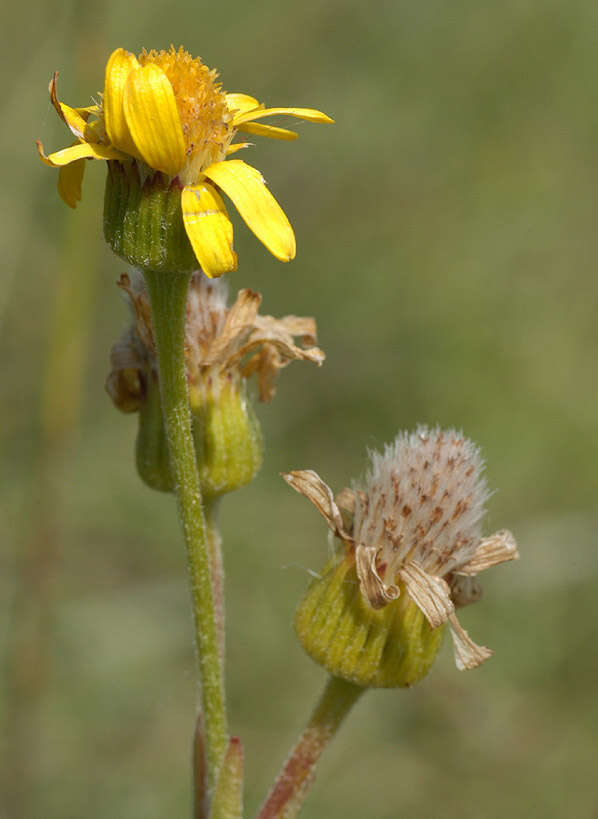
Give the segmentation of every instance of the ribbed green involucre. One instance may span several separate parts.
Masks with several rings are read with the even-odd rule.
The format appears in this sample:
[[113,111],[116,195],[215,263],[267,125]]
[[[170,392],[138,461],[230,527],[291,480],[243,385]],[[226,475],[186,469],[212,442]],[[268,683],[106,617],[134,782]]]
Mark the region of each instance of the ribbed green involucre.
[[204,494],[216,497],[243,487],[251,481],[261,466],[263,455],[263,440],[258,421],[247,398],[245,385],[240,380],[225,377],[212,381],[212,385],[201,389],[190,387],[190,398],[193,422],[193,430],[200,480]]
[[[190,386],[191,424],[202,494],[214,498],[247,485],[259,470],[263,456],[263,441],[260,427],[246,394],[246,388],[240,379],[232,380],[225,375],[221,378],[209,375],[204,384]],[[146,387],[144,400],[139,409],[139,425],[136,446],[136,461],[139,475],[148,486],[159,491],[174,491],[174,484],[157,380],[150,376]]]
[[181,189],[177,181],[169,182],[169,178],[160,172],[153,171],[142,181],[138,164],[133,160],[126,162],[112,160],[107,163],[108,169],[105,191],[104,210],[104,233],[106,240],[115,253],[131,264],[141,269],[167,273],[191,273],[199,266],[186,234],[181,212]]
[[361,593],[353,559],[347,556],[339,563],[334,562],[326,567],[321,577],[312,582],[298,608],[295,620],[295,628],[303,647],[314,660],[336,676],[365,687],[408,687],[422,679],[428,672],[439,650],[444,632],[444,626],[432,630],[421,612],[402,587],[400,596],[382,609],[374,611]]

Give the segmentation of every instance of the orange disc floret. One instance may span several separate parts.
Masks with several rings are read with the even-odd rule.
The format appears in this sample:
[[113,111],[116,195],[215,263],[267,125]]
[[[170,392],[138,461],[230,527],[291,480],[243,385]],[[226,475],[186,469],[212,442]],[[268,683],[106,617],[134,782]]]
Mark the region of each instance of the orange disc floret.
[[187,155],[190,161],[199,160],[200,168],[206,167],[210,164],[222,160],[233,136],[232,117],[226,102],[226,96],[217,80],[218,74],[216,70],[210,69],[198,58],[194,58],[181,46],[177,51],[172,45],[168,51],[143,50],[137,59],[142,66],[151,63],[156,64],[165,74],[173,89],[184,136]]

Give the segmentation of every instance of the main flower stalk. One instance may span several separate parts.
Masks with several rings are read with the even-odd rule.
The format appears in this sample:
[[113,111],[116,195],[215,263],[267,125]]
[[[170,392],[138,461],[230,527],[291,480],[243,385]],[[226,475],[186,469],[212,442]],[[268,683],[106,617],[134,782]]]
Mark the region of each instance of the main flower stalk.
[[204,716],[208,787],[212,791],[227,747],[228,737],[221,658],[211,576],[209,543],[192,434],[184,354],[185,308],[190,275],[156,273],[152,271],[143,271],[150,297],[156,346],[158,353],[161,396],[165,426],[168,440],[180,519],[185,541],[190,575],[195,639],[201,678],[201,705]]

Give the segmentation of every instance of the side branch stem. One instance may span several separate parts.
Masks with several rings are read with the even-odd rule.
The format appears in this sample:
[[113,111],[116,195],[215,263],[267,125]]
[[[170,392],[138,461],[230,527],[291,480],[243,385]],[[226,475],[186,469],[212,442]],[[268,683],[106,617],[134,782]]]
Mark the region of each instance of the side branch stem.
[[205,735],[209,792],[213,791],[219,769],[227,747],[228,737],[222,669],[212,587],[209,547],[194,446],[192,435],[184,352],[184,341],[187,291],[190,275],[168,274],[143,271],[150,298],[155,343],[158,354],[161,395],[164,419],[174,477],[179,514],[185,541],[190,575],[195,639],[201,679],[201,702]]
[[336,677],[330,676],[321,697],[310,719],[280,772],[256,819],[295,819],[299,812],[315,776],[316,765],[322,753],[337,731],[345,717],[360,696],[366,689]]

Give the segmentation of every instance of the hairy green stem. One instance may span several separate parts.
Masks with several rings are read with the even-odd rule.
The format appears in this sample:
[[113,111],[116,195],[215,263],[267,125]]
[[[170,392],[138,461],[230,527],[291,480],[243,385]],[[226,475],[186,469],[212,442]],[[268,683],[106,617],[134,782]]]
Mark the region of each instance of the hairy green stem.
[[204,508],[207,531],[208,548],[210,560],[213,600],[221,663],[221,668],[224,674],[225,638],[224,576],[224,572],[221,546],[222,542],[218,521],[218,514],[220,506],[220,497],[206,496],[204,500]]
[[[224,674],[225,645],[224,610],[224,577],[221,544],[221,538],[218,522],[218,511],[220,503],[220,498],[204,495],[204,508],[210,564],[213,599],[221,667],[221,673]],[[209,811],[206,754],[205,732],[203,716],[201,710],[197,716],[193,742],[193,789],[194,819],[207,819]]]
[[163,413],[171,460],[180,519],[185,541],[190,575],[195,638],[201,678],[201,703],[205,736],[208,788],[212,793],[228,743],[228,735],[220,651],[212,585],[210,550],[201,494],[191,423],[184,353],[184,341],[187,292],[190,274],[169,274],[143,271],[150,298],[155,343],[158,353],[160,384]]
[[320,756],[361,694],[367,689],[333,676],[330,676],[321,697],[310,719],[282,768],[258,815],[258,819],[295,819],[299,812],[315,777],[315,769]]
[[207,768],[205,748],[205,732],[203,720],[203,715],[201,711],[197,714],[192,746],[192,775],[193,819],[207,819],[209,811],[207,788]]

